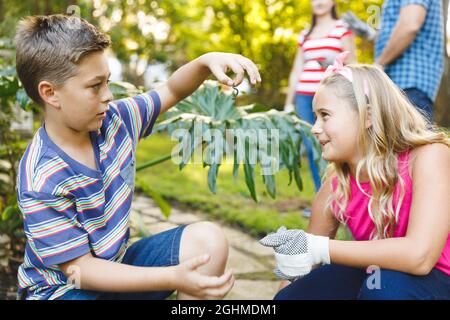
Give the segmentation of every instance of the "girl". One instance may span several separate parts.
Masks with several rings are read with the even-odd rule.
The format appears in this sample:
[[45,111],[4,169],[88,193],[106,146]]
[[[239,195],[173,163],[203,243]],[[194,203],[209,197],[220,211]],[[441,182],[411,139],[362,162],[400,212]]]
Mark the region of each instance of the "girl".
[[[346,28],[341,20],[338,20],[335,0],[311,0],[313,15],[311,28],[300,33],[298,40],[298,48],[293,68],[290,74],[288,92],[285,105],[285,110],[290,111],[295,96],[296,111],[300,118],[312,124],[314,121],[314,116],[312,112],[312,100],[322,78],[327,64],[331,64],[339,53],[346,50],[352,52],[346,62],[356,62],[354,38],[350,30]],[[306,148],[308,160],[312,175],[316,192],[320,187],[321,181],[318,168],[314,161],[312,145],[311,141],[305,137],[304,141]]]
[[[424,117],[409,102],[405,96],[379,68],[367,65],[355,65],[343,66],[344,55],[340,55],[334,65],[329,67],[327,74],[314,98],[314,112],[317,118],[312,130],[322,146],[322,158],[330,162],[324,182],[313,203],[311,219],[307,234],[298,229],[295,247],[298,252],[293,256],[276,254],[278,268],[284,275],[301,277],[277,293],[275,299],[450,299],[450,202],[449,198],[450,182],[450,140],[446,134],[428,125]],[[346,223],[356,241],[333,241],[340,222]],[[274,233],[271,241],[262,242],[278,249],[282,242],[274,239]],[[368,266],[374,274],[365,273]],[[281,233],[277,239],[287,239]],[[312,267],[320,264],[326,265],[316,268]]]

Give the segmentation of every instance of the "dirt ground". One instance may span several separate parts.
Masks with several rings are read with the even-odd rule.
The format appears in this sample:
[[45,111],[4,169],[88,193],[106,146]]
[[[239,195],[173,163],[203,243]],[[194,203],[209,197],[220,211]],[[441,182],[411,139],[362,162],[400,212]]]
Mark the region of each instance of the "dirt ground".
[[16,300],[17,284],[17,270],[14,270],[10,268],[0,267],[0,300]]

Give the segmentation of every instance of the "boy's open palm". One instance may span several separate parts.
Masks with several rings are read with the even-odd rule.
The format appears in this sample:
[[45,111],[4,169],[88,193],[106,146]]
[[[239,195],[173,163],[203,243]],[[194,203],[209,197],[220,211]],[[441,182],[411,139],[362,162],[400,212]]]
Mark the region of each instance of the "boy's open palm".
[[231,270],[227,271],[220,277],[201,274],[197,269],[208,262],[210,258],[208,254],[192,258],[185,261],[176,266],[176,276],[179,280],[179,284],[177,290],[202,299],[221,299],[232,289],[234,282],[234,278]]
[[[179,102],[192,94],[211,74],[222,84],[235,87],[242,83],[246,73],[252,86],[261,82],[261,77],[257,66],[249,59],[239,54],[216,52],[211,52],[202,55],[196,59],[182,66],[173,73],[166,82],[156,88],[155,91],[161,99],[160,114],[164,113]],[[229,71],[235,74],[234,80],[227,74]]]

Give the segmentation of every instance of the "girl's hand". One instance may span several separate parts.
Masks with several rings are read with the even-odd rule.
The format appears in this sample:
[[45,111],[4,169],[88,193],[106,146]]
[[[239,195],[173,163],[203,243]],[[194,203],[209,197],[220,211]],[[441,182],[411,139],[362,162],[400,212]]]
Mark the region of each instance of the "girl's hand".
[[329,247],[329,238],[306,233],[302,230],[288,230],[284,227],[280,227],[276,233],[271,233],[259,241],[262,245],[274,248],[277,267],[274,274],[283,279],[293,280],[298,277],[305,276],[311,271],[313,266],[317,264],[330,264]]
[[177,283],[177,290],[202,299],[222,299],[230,291],[234,284],[234,277],[231,269],[219,277],[215,276],[210,276],[204,275],[197,271],[197,269],[208,262],[210,258],[210,256],[206,254],[201,256],[195,257],[185,261],[174,267],[175,269],[175,280]]
[[[237,86],[243,81],[246,71],[248,75],[251,83],[253,86],[261,82],[261,77],[257,67],[250,59],[238,54],[216,52],[212,52],[203,55],[200,58],[203,64],[208,67],[214,76],[223,84],[230,86]],[[233,80],[225,74],[231,69],[236,75],[236,78]]]

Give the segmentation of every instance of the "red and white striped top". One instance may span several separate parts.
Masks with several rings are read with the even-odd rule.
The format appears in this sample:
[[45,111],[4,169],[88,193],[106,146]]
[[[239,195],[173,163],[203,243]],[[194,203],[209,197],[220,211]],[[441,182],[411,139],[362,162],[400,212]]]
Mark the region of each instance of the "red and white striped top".
[[351,35],[352,31],[348,29],[342,20],[338,20],[333,28],[327,36],[313,39],[306,37],[307,29],[300,32],[298,39],[298,46],[303,49],[303,57],[304,63],[302,72],[299,75],[296,87],[296,93],[299,94],[314,95],[318,89],[320,82],[323,78],[326,69],[321,66],[317,61],[333,61],[338,54],[343,51],[343,41],[344,37]]

